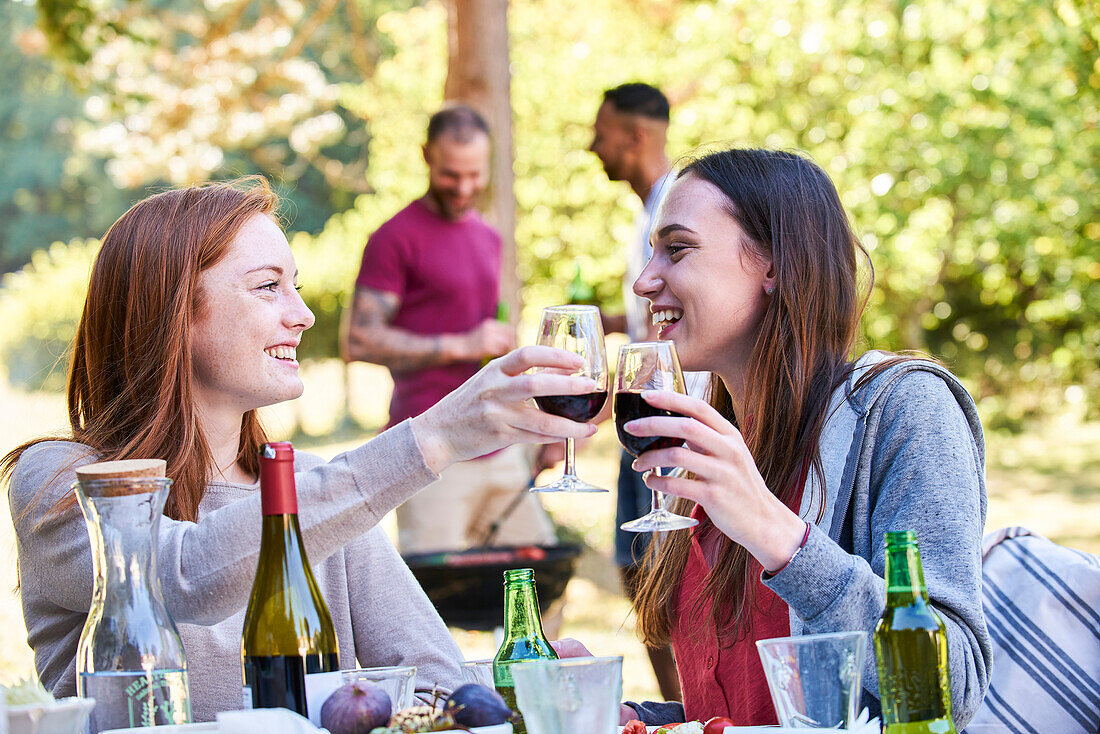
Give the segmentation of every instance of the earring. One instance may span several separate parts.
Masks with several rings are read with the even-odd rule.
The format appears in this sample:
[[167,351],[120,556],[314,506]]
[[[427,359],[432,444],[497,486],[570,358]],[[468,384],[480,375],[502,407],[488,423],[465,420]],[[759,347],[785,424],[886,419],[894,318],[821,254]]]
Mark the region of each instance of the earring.
[[774,294],[776,289],[774,284],[766,287],[766,292],[769,296]]

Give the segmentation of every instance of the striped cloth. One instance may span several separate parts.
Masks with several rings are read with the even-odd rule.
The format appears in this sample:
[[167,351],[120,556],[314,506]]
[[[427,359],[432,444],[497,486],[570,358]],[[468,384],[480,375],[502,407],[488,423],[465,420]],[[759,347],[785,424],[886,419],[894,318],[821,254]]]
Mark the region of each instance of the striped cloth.
[[1097,734],[1100,730],[1100,557],[1058,545],[1024,528],[1012,527],[985,535],[983,546],[983,606],[994,647],[990,684],[983,704],[966,730],[970,734],[1001,732],[1016,734]]

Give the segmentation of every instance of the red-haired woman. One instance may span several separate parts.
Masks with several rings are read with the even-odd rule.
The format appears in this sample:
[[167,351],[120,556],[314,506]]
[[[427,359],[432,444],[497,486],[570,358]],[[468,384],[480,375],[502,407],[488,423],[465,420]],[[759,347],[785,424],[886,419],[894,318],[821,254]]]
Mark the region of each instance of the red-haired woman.
[[[817,165],[794,153],[738,148],[714,152],[689,162],[678,174],[656,216],[652,231],[654,254],[633,289],[648,300],[662,339],[674,340],[683,369],[712,371],[711,403],[672,393],[646,394],[649,403],[688,417],[648,417],[626,425],[636,435],[681,437],[687,446],[651,451],[635,460],[636,470],[681,466],[690,475],[648,479],[651,488],[678,496],[677,510],[701,520],[691,531],[673,532],[650,548],[636,602],[640,631],[648,645],[672,641],[685,704],[634,704],[623,709],[624,719],[640,717],[651,724],[725,714],[738,725],[777,723],[754,640],[809,633],[863,630],[869,635],[885,607],[883,535],[888,529],[917,531],[930,598],[946,624],[955,722],[962,727],[976,710],[986,689],[991,648],[982,613],[980,544],[986,506],[982,431],[973,402],[957,380],[935,363],[872,352],[851,360],[865,298],[860,296],[858,258],[863,253],[831,180]],[[863,669],[863,704],[877,713],[878,678],[871,653]],[[584,652],[575,642],[563,642],[563,655]]]
[[[267,440],[256,410],[302,394],[295,348],[315,319],[298,294],[295,261],[275,216],[278,200],[261,179],[168,191],[137,203],[108,230],[95,263],[73,352],[67,392],[71,433],[63,438],[35,440],[8,453],[0,467],[10,478],[9,498],[16,529],[23,612],[39,678],[56,695],[75,694],[74,654],[92,596],[92,563],[87,532],[70,486],[81,463],[128,458],[164,458],[173,482],[158,540],[159,574],[167,605],[179,627],[189,661],[193,714],[198,722],[241,705],[240,644],[243,616],[259,550],[258,448]],[[534,364],[574,369],[580,360],[567,352],[533,346],[497,359],[429,411],[326,463],[307,454],[296,453],[296,477],[303,535],[336,626],[341,667],[416,664],[422,682],[458,685],[460,652],[430,603],[377,524],[384,514],[434,480],[444,467],[519,442],[544,442],[591,435],[596,427],[545,414],[526,402],[531,395],[581,393],[593,388],[590,380],[558,374],[525,375]]]

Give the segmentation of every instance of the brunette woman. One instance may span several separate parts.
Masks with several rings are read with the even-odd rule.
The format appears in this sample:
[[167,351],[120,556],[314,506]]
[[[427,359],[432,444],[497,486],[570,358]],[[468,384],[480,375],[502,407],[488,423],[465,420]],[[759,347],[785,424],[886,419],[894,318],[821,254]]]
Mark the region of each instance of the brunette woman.
[[[213,719],[217,712],[241,707],[240,641],[245,607],[257,561],[261,526],[257,451],[267,439],[256,410],[302,394],[295,348],[315,319],[298,294],[295,261],[275,217],[278,201],[262,179],[168,191],[137,203],[108,230],[95,263],[74,346],[68,385],[69,435],[32,441],[6,455],[0,469],[10,480],[9,499],[16,529],[23,612],[39,678],[55,696],[75,694],[74,654],[92,596],[92,563],[87,530],[71,489],[76,467],[89,462],[130,458],[164,458],[173,484],[158,538],[159,575],[168,608],[178,625],[189,660],[193,714],[197,721]],[[296,477],[303,537],[336,627],[341,667],[416,664],[423,684],[458,685],[460,652],[422,590],[377,525],[382,516],[433,480],[444,467],[520,441],[543,442],[590,436],[596,428],[541,412],[525,401],[533,395],[582,393],[593,388],[590,380],[557,374],[524,375],[534,365],[576,369],[580,358],[557,350],[527,347],[494,361],[433,408],[327,463],[307,454],[296,453]]]
[[[688,416],[645,418],[626,426],[636,435],[681,437],[687,446],[651,451],[636,459],[636,470],[681,466],[688,476],[649,478],[649,487],[680,497],[675,510],[701,520],[698,528],[670,533],[651,548],[636,603],[640,632],[649,646],[671,640],[684,693],[684,704],[634,704],[624,708],[624,719],[639,717],[652,724],[726,714],[738,725],[777,723],[754,640],[800,634],[873,629],[885,606],[883,535],[888,529],[917,531],[930,598],[946,624],[955,721],[961,728],[976,710],[987,686],[990,642],[982,614],[980,544],[986,507],[982,429],[972,400],[957,380],[936,363],[873,352],[851,360],[865,299],[859,288],[859,258],[867,256],[852,231],[834,186],[822,169],[798,154],[763,150],[726,150],[699,157],[682,169],[659,210],[652,229],[653,257],[634,285],[635,292],[649,299],[662,339],[674,340],[683,369],[713,371],[710,403],[672,392],[645,394],[650,404]],[[878,712],[875,657],[869,654],[863,672],[863,705]],[[565,655],[583,652],[574,641],[561,643]]]

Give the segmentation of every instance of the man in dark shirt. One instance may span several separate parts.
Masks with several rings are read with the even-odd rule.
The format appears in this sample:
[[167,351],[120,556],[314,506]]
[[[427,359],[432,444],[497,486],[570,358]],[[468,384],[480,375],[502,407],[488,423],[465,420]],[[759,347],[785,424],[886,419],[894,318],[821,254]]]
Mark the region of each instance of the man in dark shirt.
[[[469,107],[454,106],[432,115],[423,152],[429,170],[428,191],[385,223],[368,239],[341,345],[345,361],[364,361],[388,366],[394,382],[388,426],[422,413],[477,372],[481,360],[502,355],[515,345],[511,327],[495,321],[501,264],[501,237],[477,212],[476,205],[488,182],[490,147],[489,130],[483,119]],[[477,543],[489,524],[530,481],[531,467],[527,447],[517,446],[453,467],[398,509],[399,545],[403,553],[461,549]],[[535,544],[552,542],[553,527],[534,494],[530,496],[507,518],[495,541],[502,544]]]

